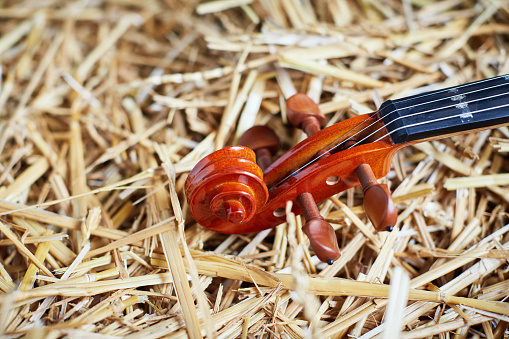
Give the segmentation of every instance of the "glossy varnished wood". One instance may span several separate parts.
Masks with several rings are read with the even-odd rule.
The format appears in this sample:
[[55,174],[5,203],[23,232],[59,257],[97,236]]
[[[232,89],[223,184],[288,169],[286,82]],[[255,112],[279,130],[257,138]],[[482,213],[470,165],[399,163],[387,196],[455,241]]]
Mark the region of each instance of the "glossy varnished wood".
[[251,149],[241,146],[231,146],[215,152],[201,160],[190,173],[185,184],[185,190],[190,209],[196,221],[209,228],[219,228],[223,229],[226,224],[230,229],[230,233],[243,233],[243,231],[236,231],[235,226],[251,220],[256,213],[265,205],[268,197],[267,188],[263,181],[263,172],[257,164],[255,154]]
[[[322,154],[335,145],[341,145],[337,149],[346,148],[352,137],[359,139],[369,131],[377,129],[381,127],[377,113],[360,115],[340,122],[322,130],[307,138],[295,146],[285,153],[279,158],[265,171],[264,180],[269,188],[271,188],[286,177],[296,170],[307,164],[315,158]],[[378,134],[373,136],[374,138],[385,133],[383,129]]]
[[303,130],[308,136],[310,136],[320,131],[325,122],[325,118],[321,113],[317,104],[308,96],[302,93],[297,93],[289,98],[286,102],[288,119],[292,125]]
[[364,196],[363,203],[364,209],[368,217],[377,231],[392,231],[393,228],[397,221],[397,212],[389,190],[387,184],[379,184],[369,164],[365,163],[358,166],[355,171],[358,178],[363,189]]
[[[288,116],[295,126],[301,128],[308,134],[308,138],[292,148],[268,167],[274,142],[262,136],[267,134],[254,132],[246,138],[247,144],[257,150],[263,169],[256,165],[254,152],[245,147],[230,147],[216,152],[203,159],[190,174],[186,182],[186,192],[192,214],[199,223],[213,230],[224,233],[251,233],[276,226],[286,221],[285,208],[288,201],[293,201],[293,213],[304,213],[306,221],[304,231],[309,237],[316,254],[324,261],[335,260],[339,255],[334,231],[317,212],[316,204],[333,195],[361,184],[365,195],[365,211],[377,230],[391,230],[396,222],[397,214],[387,186],[376,182],[389,172],[393,156],[400,149],[411,144],[474,130],[509,124],[509,77],[503,76],[488,80],[387,102],[383,104],[380,112],[357,116],[320,130],[325,120],[312,100],[303,94],[297,94],[287,99]],[[485,86],[491,86],[493,91],[486,97],[477,92]]]
[[302,229],[309,239],[312,247],[319,259],[330,264],[331,264],[340,257],[340,252],[334,229],[320,214],[316,203],[313,198],[312,194],[308,192],[304,192],[297,196],[297,202],[301,210],[305,220],[305,223]]
[[[360,184],[355,170],[359,165],[369,163],[376,178],[382,178],[388,173],[393,155],[401,148],[408,144],[395,145],[388,139],[357,146],[327,155],[314,162],[283,182],[278,183],[296,169],[313,159],[317,152],[335,141],[346,140],[357,131],[377,120],[375,115],[363,115],[349,119],[317,132],[297,145],[287,152],[267,169],[263,179],[268,188],[273,188],[266,203],[262,205],[250,219],[240,224],[236,224],[224,219],[213,216],[206,218],[208,206],[198,199],[190,200],[188,204],[200,204],[193,207],[193,216],[203,225],[218,232],[230,234],[235,233],[248,233],[274,227],[285,221],[284,209],[288,200],[296,202],[300,193],[309,192],[317,203],[322,201],[333,195]],[[193,186],[198,185],[197,180],[204,180],[210,173],[198,175],[206,165],[198,164],[198,171],[193,170],[185,185]],[[216,159],[228,156],[232,159],[240,159],[247,155],[245,150],[231,147],[227,151],[213,157]],[[295,203],[292,211],[297,214],[301,213],[300,207]],[[199,214],[204,223],[199,221],[195,213]],[[237,174],[232,174],[229,178],[235,179]],[[235,161],[227,162],[231,167]],[[201,199],[207,198],[202,194]],[[234,154],[227,155],[228,151]],[[276,183],[280,184],[274,189]]]
[[243,133],[238,142],[239,145],[247,147],[253,150],[256,155],[256,162],[264,172],[272,163],[272,158],[280,149],[280,141],[276,133],[270,128],[266,126],[254,126]]

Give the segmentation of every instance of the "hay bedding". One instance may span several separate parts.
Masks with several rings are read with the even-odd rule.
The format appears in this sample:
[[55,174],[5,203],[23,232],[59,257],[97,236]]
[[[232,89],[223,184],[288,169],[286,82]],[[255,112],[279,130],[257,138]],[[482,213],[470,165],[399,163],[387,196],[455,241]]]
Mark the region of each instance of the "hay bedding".
[[335,225],[343,256],[329,268],[319,263],[310,251],[300,229],[301,220],[287,212],[287,224],[256,234],[227,236],[211,232],[192,221],[183,194],[183,182],[194,163],[213,150],[233,143],[252,124],[267,124],[277,129],[286,149],[302,138],[301,132],[287,126],[282,92],[276,80],[275,63],[286,69],[295,87],[317,99],[330,124],[374,109],[385,99],[508,73],[509,4],[505,1],[362,0],[298,1],[285,0],[155,1],[47,1],[3,1],[0,6],[1,125],[0,144],[0,333],[7,337],[181,337],[330,337],[395,338],[402,328],[400,338],[508,338],[509,307],[505,301],[509,293],[507,203],[509,129],[505,128],[466,135],[408,148],[396,155],[388,179],[400,213],[396,232],[375,234],[362,211],[359,189],[348,191],[321,204],[322,214]]

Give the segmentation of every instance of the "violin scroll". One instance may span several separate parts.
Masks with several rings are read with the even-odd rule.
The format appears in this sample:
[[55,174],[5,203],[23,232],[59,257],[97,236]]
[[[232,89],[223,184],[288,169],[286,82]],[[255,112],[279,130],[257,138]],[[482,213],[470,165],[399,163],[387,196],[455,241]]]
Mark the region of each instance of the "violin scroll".
[[[308,236],[315,252],[321,260],[329,262],[340,257],[334,230],[319,214],[316,203],[360,184],[363,188],[365,212],[377,231],[391,231],[397,222],[397,212],[387,186],[377,182],[377,178],[382,178],[389,173],[394,154],[404,147],[420,142],[471,131],[509,125],[509,86],[508,75],[384,102],[377,113],[363,114],[341,121],[322,130],[325,119],[315,102],[305,94],[299,93],[288,98],[286,103],[289,121],[295,126],[304,130],[308,137],[297,144],[270,164],[275,151],[276,139],[270,130],[260,127],[250,130],[241,143],[255,149],[261,169],[256,163],[255,152],[246,147],[236,146],[217,151],[204,159],[192,170],[186,182],[186,192],[191,212],[198,223],[210,229],[224,233],[249,233],[274,227],[286,221],[284,212],[287,201],[297,202],[291,210],[296,214],[303,213],[306,220],[303,230]],[[490,89],[490,96],[483,94],[483,88]],[[452,103],[458,98],[466,100],[460,104]],[[467,102],[469,111],[463,111]]]
[[261,169],[256,163],[255,153],[249,148],[241,146],[231,146],[215,152],[201,160],[190,173],[186,181],[186,194],[192,214],[197,222],[212,229],[224,223],[233,224],[241,224],[249,221],[266,202],[268,198],[268,191],[263,179],[263,173]]

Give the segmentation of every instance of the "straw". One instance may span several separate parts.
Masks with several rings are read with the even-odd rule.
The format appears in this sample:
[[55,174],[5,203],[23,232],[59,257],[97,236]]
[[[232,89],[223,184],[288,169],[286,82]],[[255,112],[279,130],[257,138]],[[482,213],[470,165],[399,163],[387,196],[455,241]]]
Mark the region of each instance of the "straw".
[[[295,200],[288,203],[286,223],[251,234],[219,234],[194,221],[186,194],[186,181],[196,164],[217,149],[233,145],[247,129],[257,124],[273,128],[282,143],[274,161],[306,136],[287,122],[285,99],[295,92],[307,93],[317,104],[329,127],[361,114],[376,112],[382,102],[509,73],[507,46],[509,7],[502,1],[449,0],[389,1],[336,0],[332,1],[251,0],[181,1],[172,0],[80,2],[25,0],[0,4],[0,280],[0,337],[246,338],[348,338],[398,337],[403,338],[474,337],[503,338],[509,321],[507,261],[509,250],[507,239],[509,196],[506,153],[509,149],[509,130],[506,125],[482,132],[475,131],[402,148],[393,158],[377,159],[362,155],[355,161],[380,161],[388,175],[377,179],[391,190],[398,217],[393,233],[375,231],[364,210],[362,188],[356,187],[317,203],[320,213],[333,227],[342,255],[330,266],[319,261],[304,231]],[[254,222],[263,228],[267,220],[255,217]],[[353,172],[342,181],[357,182]],[[313,159],[297,159],[304,164]]]

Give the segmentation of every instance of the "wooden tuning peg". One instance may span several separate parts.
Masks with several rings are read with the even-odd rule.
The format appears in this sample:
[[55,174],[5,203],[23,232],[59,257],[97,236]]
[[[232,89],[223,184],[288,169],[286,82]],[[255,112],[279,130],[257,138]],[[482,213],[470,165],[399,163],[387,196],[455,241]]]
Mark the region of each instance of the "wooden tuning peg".
[[374,174],[371,168],[368,164],[361,164],[355,170],[358,178],[363,188],[364,196],[363,206],[368,217],[377,231],[392,231],[397,219],[397,212],[387,185],[378,183]]
[[322,261],[332,265],[334,261],[340,257],[340,253],[335,232],[333,228],[320,214],[313,197],[309,192],[303,192],[297,198],[297,202],[302,211],[304,217],[306,221],[303,227],[303,231],[309,238],[311,246],[318,257]]
[[255,152],[257,163],[264,172],[272,163],[272,157],[280,150],[280,142],[278,137],[272,129],[266,126],[254,126],[245,131],[238,141],[238,144],[250,148]]
[[286,100],[288,118],[291,124],[298,128],[302,129],[308,136],[308,137],[318,132],[325,123],[325,117],[320,112],[318,105],[308,96],[302,93],[297,93]]

